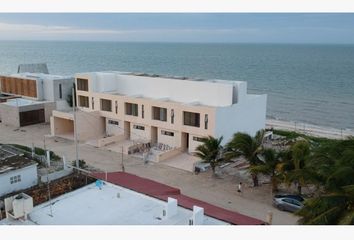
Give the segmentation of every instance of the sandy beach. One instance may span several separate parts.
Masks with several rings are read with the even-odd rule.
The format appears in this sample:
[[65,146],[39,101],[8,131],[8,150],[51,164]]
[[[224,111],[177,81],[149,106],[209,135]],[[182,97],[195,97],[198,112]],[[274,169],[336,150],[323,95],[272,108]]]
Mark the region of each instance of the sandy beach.
[[301,123],[292,121],[286,121],[271,119],[267,119],[266,122],[266,128],[271,128],[281,130],[295,131],[296,132],[305,134],[311,136],[317,137],[321,137],[333,139],[345,139],[349,137],[354,137],[354,130],[348,129],[339,129],[328,127],[319,126],[305,123]]

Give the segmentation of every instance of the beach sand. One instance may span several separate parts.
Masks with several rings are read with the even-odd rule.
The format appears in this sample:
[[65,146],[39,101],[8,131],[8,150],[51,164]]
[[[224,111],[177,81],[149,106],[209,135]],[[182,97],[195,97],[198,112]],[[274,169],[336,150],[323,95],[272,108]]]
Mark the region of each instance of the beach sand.
[[354,130],[348,129],[339,129],[308,124],[306,123],[302,123],[290,121],[286,121],[271,119],[267,119],[266,122],[266,128],[271,128],[279,130],[284,130],[293,131],[307,135],[317,137],[322,137],[332,139],[345,139],[349,137],[354,137]]

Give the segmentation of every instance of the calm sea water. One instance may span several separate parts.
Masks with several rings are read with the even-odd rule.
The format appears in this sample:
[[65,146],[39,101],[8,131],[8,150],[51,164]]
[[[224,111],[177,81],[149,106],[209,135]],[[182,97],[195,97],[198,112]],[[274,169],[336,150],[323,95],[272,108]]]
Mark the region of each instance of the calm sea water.
[[160,43],[77,42],[19,42],[0,42],[0,73],[12,73],[16,72],[18,64],[44,62],[48,64],[50,73],[57,74],[72,74],[78,72],[112,70],[142,72],[203,78],[212,78],[248,81],[249,93],[268,93],[268,103],[267,114],[269,118],[289,120],[339,128],[349,128],[354,129],[354,45],[299,45],[277,44],[194,44]]

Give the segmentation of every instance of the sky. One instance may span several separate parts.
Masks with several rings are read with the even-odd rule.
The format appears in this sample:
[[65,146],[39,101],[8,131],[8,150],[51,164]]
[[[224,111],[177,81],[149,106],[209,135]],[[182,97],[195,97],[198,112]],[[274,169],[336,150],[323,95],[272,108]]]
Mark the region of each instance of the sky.
[[174,13],[161,14],[157,13],[103,13],[99,14],[81,13],[65,13],[59,14],[55,13],[0,13],[0,40],[42,40],[97,41],[154,42],[201,42],[210,43],[214,42],[229,43],[305,43],[354,44],[354,13],[343,14],[325,13],[302,14],[298,13],[253,13],[229,13],[225,14],[209,13]]

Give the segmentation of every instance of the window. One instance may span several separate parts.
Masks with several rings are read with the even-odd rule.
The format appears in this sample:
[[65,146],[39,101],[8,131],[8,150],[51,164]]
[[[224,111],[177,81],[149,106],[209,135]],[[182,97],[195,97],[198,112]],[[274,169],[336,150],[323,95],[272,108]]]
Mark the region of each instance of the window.
[[89,106],[89,98],[85,96],[78,96],[79,101],[79,105],[80,107],[84,107],[88,108]]
[[200,114],[198,113],[188,112],[184,111],[183,114],[184,112],[184,125],[186,125],[196,127],[200,127]]
[[142,105],[142,118],[144,118],[144,105]]
[[77,78],[77,90],[82,91],[88,91],[88,79],[85,79]]
[[119,102],[115,101],[115,113],[118,114],[118,103]]
[[162,121],[167,121],[167,109],[165,108],[156,107],[152,107],[152,119]]
[[169,131],[161,130],[161,134],[164,135],[170,136],[174,136],[174,132]]
[[118,127],[119,123],[120,122],[113,120],[108,120],[108,124],[115,125],[117,125]]
[[62,84],[59,84],[59,98],[62,99]]
[[204,123],[205,124],[204,128],[207,129],[208,129],[208,114],[205,114]]
[[174,109],[171,109],[171,124],[174,124]]
[[94,111],[94,98],[93,96],[91,100],[92,108]]
[[18,183],[16,182],[21,182],[21,175],[17,175],[17,176],[10,177],[10,183],[13,184]]
[[106,111],[111,112],[112,110],[112,101],[110,100],[104,99],[102,99],[100,100],[101,104],[101,109],[102,111]]
[[140,125],[133,125],[133,128],[139,130],[145,130],[145,127]]
[[138,104],[130,103],[125,103],[125,109],[126,115],[137,116],[138,116]]
[[194,141],[203,142],[203,138],[199,137],[195,137],[194,135],[193,140]]

